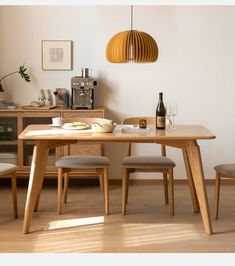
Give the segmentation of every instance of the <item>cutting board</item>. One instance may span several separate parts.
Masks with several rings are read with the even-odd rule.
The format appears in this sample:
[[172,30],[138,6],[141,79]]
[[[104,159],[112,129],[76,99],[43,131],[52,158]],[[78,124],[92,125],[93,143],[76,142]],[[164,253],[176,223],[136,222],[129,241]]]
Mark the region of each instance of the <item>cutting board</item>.
[[21,107],[23,108],[21,109],[34,110],[47,110],[56,108],[56,106],[38,106],[26,105]]

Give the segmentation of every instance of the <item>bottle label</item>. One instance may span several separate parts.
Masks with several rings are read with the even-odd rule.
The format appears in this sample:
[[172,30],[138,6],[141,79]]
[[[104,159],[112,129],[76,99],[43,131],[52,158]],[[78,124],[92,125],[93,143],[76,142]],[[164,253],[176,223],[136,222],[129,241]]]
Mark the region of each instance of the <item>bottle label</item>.
[[164,130],[165,126],[165,116],[157,116],[156,119],[156,127],[159,128],[163,128]]

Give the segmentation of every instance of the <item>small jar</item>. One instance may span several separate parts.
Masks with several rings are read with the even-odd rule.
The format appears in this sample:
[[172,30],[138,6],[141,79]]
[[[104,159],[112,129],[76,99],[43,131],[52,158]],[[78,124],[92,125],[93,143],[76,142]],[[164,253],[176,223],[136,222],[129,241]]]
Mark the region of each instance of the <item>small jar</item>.
[[144,119],[140,119],[139,122],[139,127],[142,128],[146,128],[147,126],[147,121]]

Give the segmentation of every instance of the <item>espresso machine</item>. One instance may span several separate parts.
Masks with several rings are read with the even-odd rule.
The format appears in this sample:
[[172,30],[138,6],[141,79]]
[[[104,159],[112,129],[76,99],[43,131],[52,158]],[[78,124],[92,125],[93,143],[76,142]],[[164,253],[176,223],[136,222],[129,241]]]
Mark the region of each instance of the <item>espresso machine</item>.
[[80,76],[76,76],[72,77],[71,82],[72,93],[71,106],[72,109],[93,109],[94,99],[94,87],[97,86],[97,81],[93,78],[91,76],[91,70],[87,68],[82,68],[82,75]]

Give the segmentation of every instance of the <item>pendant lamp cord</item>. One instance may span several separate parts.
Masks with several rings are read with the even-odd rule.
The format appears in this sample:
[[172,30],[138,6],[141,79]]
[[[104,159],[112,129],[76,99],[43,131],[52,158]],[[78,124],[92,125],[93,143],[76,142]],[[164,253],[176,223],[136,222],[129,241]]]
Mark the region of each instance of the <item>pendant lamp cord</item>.
[[131,4],[131,32],[133,29],[133,6]]

